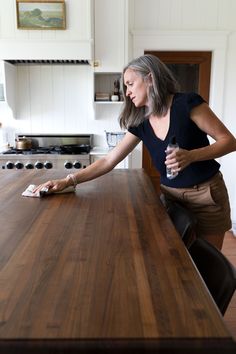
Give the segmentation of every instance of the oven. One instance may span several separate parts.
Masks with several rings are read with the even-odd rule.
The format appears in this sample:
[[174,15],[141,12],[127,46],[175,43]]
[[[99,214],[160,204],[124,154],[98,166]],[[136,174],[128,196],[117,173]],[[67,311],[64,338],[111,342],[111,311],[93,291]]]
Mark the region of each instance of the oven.
[[86,168],[90,163],[90,151],[92,147],[93,134],[87,134],[74,135],[68,134],[58,135],[42,134],[18,134],[16,138],[16,142],[22,139],[27,139],[30,143],[30,148],[16,149],[17,145],[0,154],[0,168],[10,171],[12,170],[19,169],[31,170],[54,169],[76,170]]

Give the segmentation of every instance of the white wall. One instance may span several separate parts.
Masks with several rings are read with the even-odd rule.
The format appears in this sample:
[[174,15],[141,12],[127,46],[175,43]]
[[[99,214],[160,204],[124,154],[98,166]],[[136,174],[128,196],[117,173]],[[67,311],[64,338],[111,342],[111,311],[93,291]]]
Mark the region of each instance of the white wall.
[[[229,37],[227,55],[227,63],[225,73],[225,79],[224,102],[224,109],[223,120],[226,125],[236,137],[236,116],[235,111],[236,73],[236,69],[235,65],[236,61],[236,31],[232,31]],[[236,193],[235,174],[234,170],[236,165],[236,153],[233,153],[226,156],[221,159],[222,170],[224,174],[230,197],[232,211],[233,227],[236,235]],[[236,11],[235,6],[232,10]]]
[[[161,50],[162,35],[163,31],[168,36],[168,32],[173,33],[179,32],[179,38],[173,36],[172,42],[164,45],[166,50],[172,50],[181,45],[179,42],[182,33],[192,35],[192,44],[189,42],[189,47],[179,48],[179,50],[193,50],[195,43],[195,37],[200,33],[206,36],[217,36],[223,33],[226,37],[223,52],[218,48],[217,54],[222,57],[218,62],[217,70],[212,73],[211,81],[214,82],[214,87],[211,87],[211,99],[210,103],[220,118],[232,132],[234,134],[236,133],[235,108],[235,100],[236,70],[235,66],[236,58],[236,23],[235,19],[236,7],[236,1],[232,0],[175,0],[131,0],[131,6],[133,13],[130,27],[133,33],[133,56],[136,56],[140,50],[135,44],[138,34],[149,33],[149,41],[151,36],[155,36],[155,48],[149,48],[147,40],[145,49],[152,49]],[[220,160],[223,172],[230,195],[233,222],[236,223],[236,189],[234,181],[232,177],[232,166],[236,166],[236,154],[234,153],[224,157]],[[219,69],[222,74],[222,81],[215,80]],[[209,37],[209,48],[213,45]],[[203,41],[203,51],[205,48],[205,41]],[[213,55],[213,67],[215,58]],[[160,36],[158,39],[158,32]]]
[[[61,40],[65,39],[70,40],[74,40],[87,39],[89,32],[91,36],[91,30],[87,27],[91,25],[90,24],[86,15],[89,11],[90,1],[78,0],[65,0],[66,6],[66,13],[70,16],[66,16],[66,31],[62,30],[51,30],[47,31],[43,30],[42,31],[36,30],[29,31],[29,30],[17,30],[16,11],[16,0],[0,0],[0,40],[8,39],[7,40],[36,39],[40,39],[45,40],[50,39],[57,40]],[[80,17],[80,21],[78,21],[79,16],[82,12],[83,15]]]
[[93,80],[93,74],[90,66],[74,65],[17,65],[17,117],[16,121],[18,129],[22,132],[43,133],[67,133],[80,131],[83,133],[88,131],[89,119],[93,119],[92,98],[92,87],[90,84]]
[[[106,146],[104,130],[119,130],[118,121],[119,106],[105,106],[103,110],[100,106],[96,109],[93,103],[94,92],[93,85],[93,66],[61,65],[18,65],[16,72],[17,83],[15,95],[17,99],[16,104],[16,109],[14,113],[2,102],[0,106],[0,120],[3,124],[5,131],[9,129],[8,139],[10,143],[14,144],[14,133],[18,132],[33,133],[94,133],[94,144],[102,146]],[[53,54],[52,45],[57,45],[57,59],[63,59],[71,55],[74,60],[78,50],[84,42],[92,43],[93,16],[89,19],[89,15],[92,10],[92,0],[66,0],[66,30],[52,30],[48,31],[32,30],[21,30],[17,29],[15,0],[0,0],[0,59],[25,59],[35,59],[35,49],[39,44],[43,46],[42,57],[44,59]],[[68,49],[74,54],[68,53]],[[79,57],[77,59],[87,59]]]
[[17,131],[36,133],[90,133],[95,134],[94,141],[95,145],[106,146],[104,130],[119,130],[117,116],[120,108],[116,105],[112,106],[104,105],[95,106],[93,100],[94,96],[93,85],[93,68],[88,65],[19,65],[17,68],[18,88],[17,86],[18,107],[16,123]]

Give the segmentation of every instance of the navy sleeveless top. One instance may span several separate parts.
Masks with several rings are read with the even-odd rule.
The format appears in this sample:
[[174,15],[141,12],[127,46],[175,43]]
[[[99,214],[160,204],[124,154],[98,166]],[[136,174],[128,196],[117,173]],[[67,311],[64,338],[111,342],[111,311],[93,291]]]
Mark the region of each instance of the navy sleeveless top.
[[173,98],[170,114],[170,123],[168,132],[166,138],[163,140],[159,139],[155,134],[148,119],[144,120],[138,127],[131,127],[127,130],[141,139],[147,148],[152,158],[154,165],[160,174],[161,184],[171,187],[178,188],[187,188],[203,182],[215,175],[219,171],[220,165],[217,161],[213,159],[204,161],[193,162],[177,175],[174,179],[170,180],[166,177],[166,168],[165,161],[166,155],[165,151],[171,136],[175,136],[177,142],[181,148],[188,150],[197,149],[209,145],[209,141],[206,133],[199,129],[197,125],[191,120],[190,115],[191,109],[206,101],[196,93],[176,93]]

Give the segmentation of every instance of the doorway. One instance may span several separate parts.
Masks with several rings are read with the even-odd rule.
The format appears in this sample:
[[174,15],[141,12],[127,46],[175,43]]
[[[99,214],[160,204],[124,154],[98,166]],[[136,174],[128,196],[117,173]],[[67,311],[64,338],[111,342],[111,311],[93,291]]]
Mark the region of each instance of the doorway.
[[[212,52],[208,51],[145,51],[145,54],[151,54],[156,56],[168,66],[180,84],[180,90],[183,92],[198,92],[209,104],[210,80],[211,66]],[[142,166],[150,178],[158,195],[160,192],[160,176],[153,164],[149,152],[143,144],[142,162]]]

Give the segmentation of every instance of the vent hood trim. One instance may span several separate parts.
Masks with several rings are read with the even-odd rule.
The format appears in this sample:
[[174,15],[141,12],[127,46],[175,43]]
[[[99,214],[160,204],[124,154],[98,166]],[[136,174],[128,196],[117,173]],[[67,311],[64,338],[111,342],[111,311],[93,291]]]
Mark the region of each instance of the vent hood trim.
[[8,41],[0,41],[0,60],[5,60],[9,61],[14,60],[54,60],[66,60],[93,61],[93,51],[94,43],[92,38],[88,40],[62,41],[43,41],[32,40],[22,41],[18,40]]
[[4,61],[14,65],[32,64],[37,65],[52,65],[50,64],[57,65],[61,65],[65,64],[70,65],[88,65],[91,63],[87,60],[46,60],[41,60],[43,59],[37,60],[32,60],[30,59],[26,60],[22,59],[12,60],[6,59],[8,60],[4,60]]

